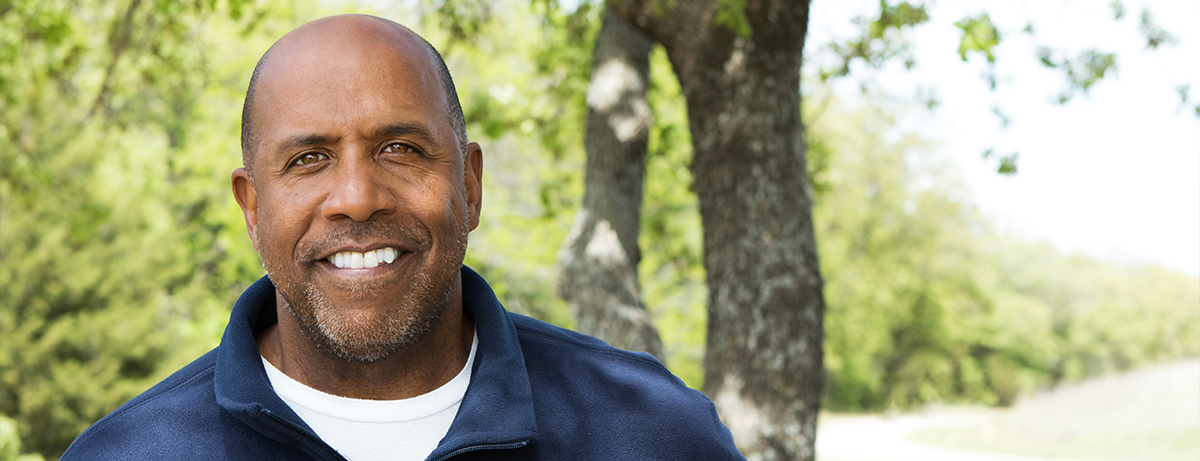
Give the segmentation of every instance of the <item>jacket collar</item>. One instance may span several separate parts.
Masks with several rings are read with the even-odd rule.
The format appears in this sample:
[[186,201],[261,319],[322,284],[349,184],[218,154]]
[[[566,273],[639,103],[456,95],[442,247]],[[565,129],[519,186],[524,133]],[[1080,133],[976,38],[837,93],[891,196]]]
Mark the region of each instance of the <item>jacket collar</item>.
[[464,311],[474,318],[479,342],[470,383],[457,415],[447,434],[429,458],[444,459],[461,450],[487,448],[514,448],[536,443],[537,435],[531,388],[516,330],[507,312],[496,298],[489,285],[474,271],[464,266],[461,271]]
[[[470,384],[450,429],[429,458],[442,459],[463,451],[522,447],[536,443],[537,435],[531,388],[516,330],[509,316],[486,282],[472,270],[464,266],[461,270],[464,311],[474,318],[479,342]],[[270,437],[285,443],[309,447],[309,452],[328,452],[328,448],[273,390],[263,368],[255,336],[277,321],[274,285],[265,275],[246,290],[235,304],[218,351],[214,373],[214,386],[218,405],[243,422]]]

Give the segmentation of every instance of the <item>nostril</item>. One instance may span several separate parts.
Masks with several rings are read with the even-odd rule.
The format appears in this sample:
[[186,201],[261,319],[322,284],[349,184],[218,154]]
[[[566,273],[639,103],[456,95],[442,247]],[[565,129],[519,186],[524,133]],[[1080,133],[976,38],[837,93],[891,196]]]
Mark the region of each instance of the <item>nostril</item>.
[[340,186],[333,189],[326,199],[323,212],[326,218],[333,220],[346,218],[360,222],[369,220],[377,213],[384,212],[395,207],[395,201],[386,187],[373,178],[363,178],[363,179],[344,181]]

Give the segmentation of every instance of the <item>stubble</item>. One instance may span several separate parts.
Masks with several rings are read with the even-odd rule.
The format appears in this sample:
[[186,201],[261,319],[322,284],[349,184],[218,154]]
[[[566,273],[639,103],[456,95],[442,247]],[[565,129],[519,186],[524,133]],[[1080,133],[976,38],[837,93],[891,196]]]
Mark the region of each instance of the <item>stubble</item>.
[[453,237],[444,242],[447,248],[437,249],[444,254],[432,255],[433,238],[426,228],[419,228],[423,232],[373,219],[365,222],[351,222],[318,240],[301,245],[296,253],[298,261],[308,261],[341,242],[367,235],[385,235],[405,242],[413,252],[411,256],[438,257],[434,264],[421,266],[406,279],[409,289],[378,315],[349,315],[344,306],[385,295],[392,287],[380,282],[338,282],[337,292],[347,293],[346,299],[334,300],[314,282],[315,271],[321,270],[316,264],[290,261],[292,272],[264,254],[264,265],[291,314],[307,337],[320,350],[342,360],[358,362],[375,362],[397,352],[411,347],[422,339],[437,321],[449,300],[467,245],[468,226],[458,215]]

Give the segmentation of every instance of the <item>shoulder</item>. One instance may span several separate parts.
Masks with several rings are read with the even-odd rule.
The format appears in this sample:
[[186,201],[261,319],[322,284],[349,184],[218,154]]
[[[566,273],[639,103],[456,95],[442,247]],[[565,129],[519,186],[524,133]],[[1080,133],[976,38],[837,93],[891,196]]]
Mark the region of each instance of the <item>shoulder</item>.
[[220,410],[216,403],[213,388],[213,368],[216,354],[214,349],[120,407],[91,426],[74,441],[62,458],[63,460],[84,459],[132,459],[141,457],[168,456],[172,453],[179,453],[184,441],[202,436],[206,427],[212,427],[213,420],[220,418]]
[[687,386],[651,355],[643,352],[631,352],[615,348],[596,338],[558,327],[517,314],[510,314],[522,346],[542,439],[540,443],[567,443],[568,454],[591,444],[609,451],[615,447],[642,455],[658,452],[674,457],[688,453],[705,454],[705,459],[723,459],[718,453],[728,453],[730,459],[740,459],[729,432],[719,419],[712,403],[704,394]]
[[517,314],[510,314],[519,339],[533,387],[554,387],[562,390],[583,391],[596,395],[619,392],[627,395],[632,391],[644,390],[685,400],[707,401],[703,395],[688,388],[649,353],[627,351],[613,347],[599,339]]
[[527,356],[533,354],[537,359],[559,360],[568,359],[572,361],[583,360],[604,362],[608,365],[618,364],[638,368],[645,368],[649,371],[665,373],[673,378],[664,366],[650,354],[643,352],[632,352],[616,348],[597,338],[557,326],[516,313],[508,313],[518,333],[519,339],[523,347],[528,346],[534,350],[525,350]]
[[612,393],[639,395],[643,392],[698,403],[708,402],[703,394],[688,388],[656,359],[648,353],[627,351],[613,347],[596,338],[517,314],[510,314],[519,339],[533,386],[600,395]]

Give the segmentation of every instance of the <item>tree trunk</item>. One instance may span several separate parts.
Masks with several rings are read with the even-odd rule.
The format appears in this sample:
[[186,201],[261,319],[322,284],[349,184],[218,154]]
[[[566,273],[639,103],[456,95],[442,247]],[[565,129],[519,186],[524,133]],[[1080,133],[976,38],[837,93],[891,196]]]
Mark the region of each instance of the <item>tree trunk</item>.
[[661,341],[652,320],[641,301],[637,274],[640,209],[645,171],[644,159],[652,120],[646,99],[651,44],[646,37],[623,22],[610,11],[606,11],[594,48],[592,73],[587,95],[588,115],[585,145],[587,155],[584,202],[570,234],[559,254],[560,277],[558,292],[571,306],[579,331],[598,337],[619,348],[649,352],[661,359]]
[[704,391],[712,397],[742,452],[752,460],[814,459],[815,426],[823,387],[823,317],[825,309],[813,230],[811,188],[806,176],[799,93],[801,56],[807,26],[808,0],[747,0],[744,12],[751,34],[741,38],[728,26],[717,22],[720,0],[676,2],[669,8],[654,0],[623,0],[612,3],[622,17],[665,46],[687,101],[694,152],[692,167],[704,229],[704,259],[709,289],[709,311]]

